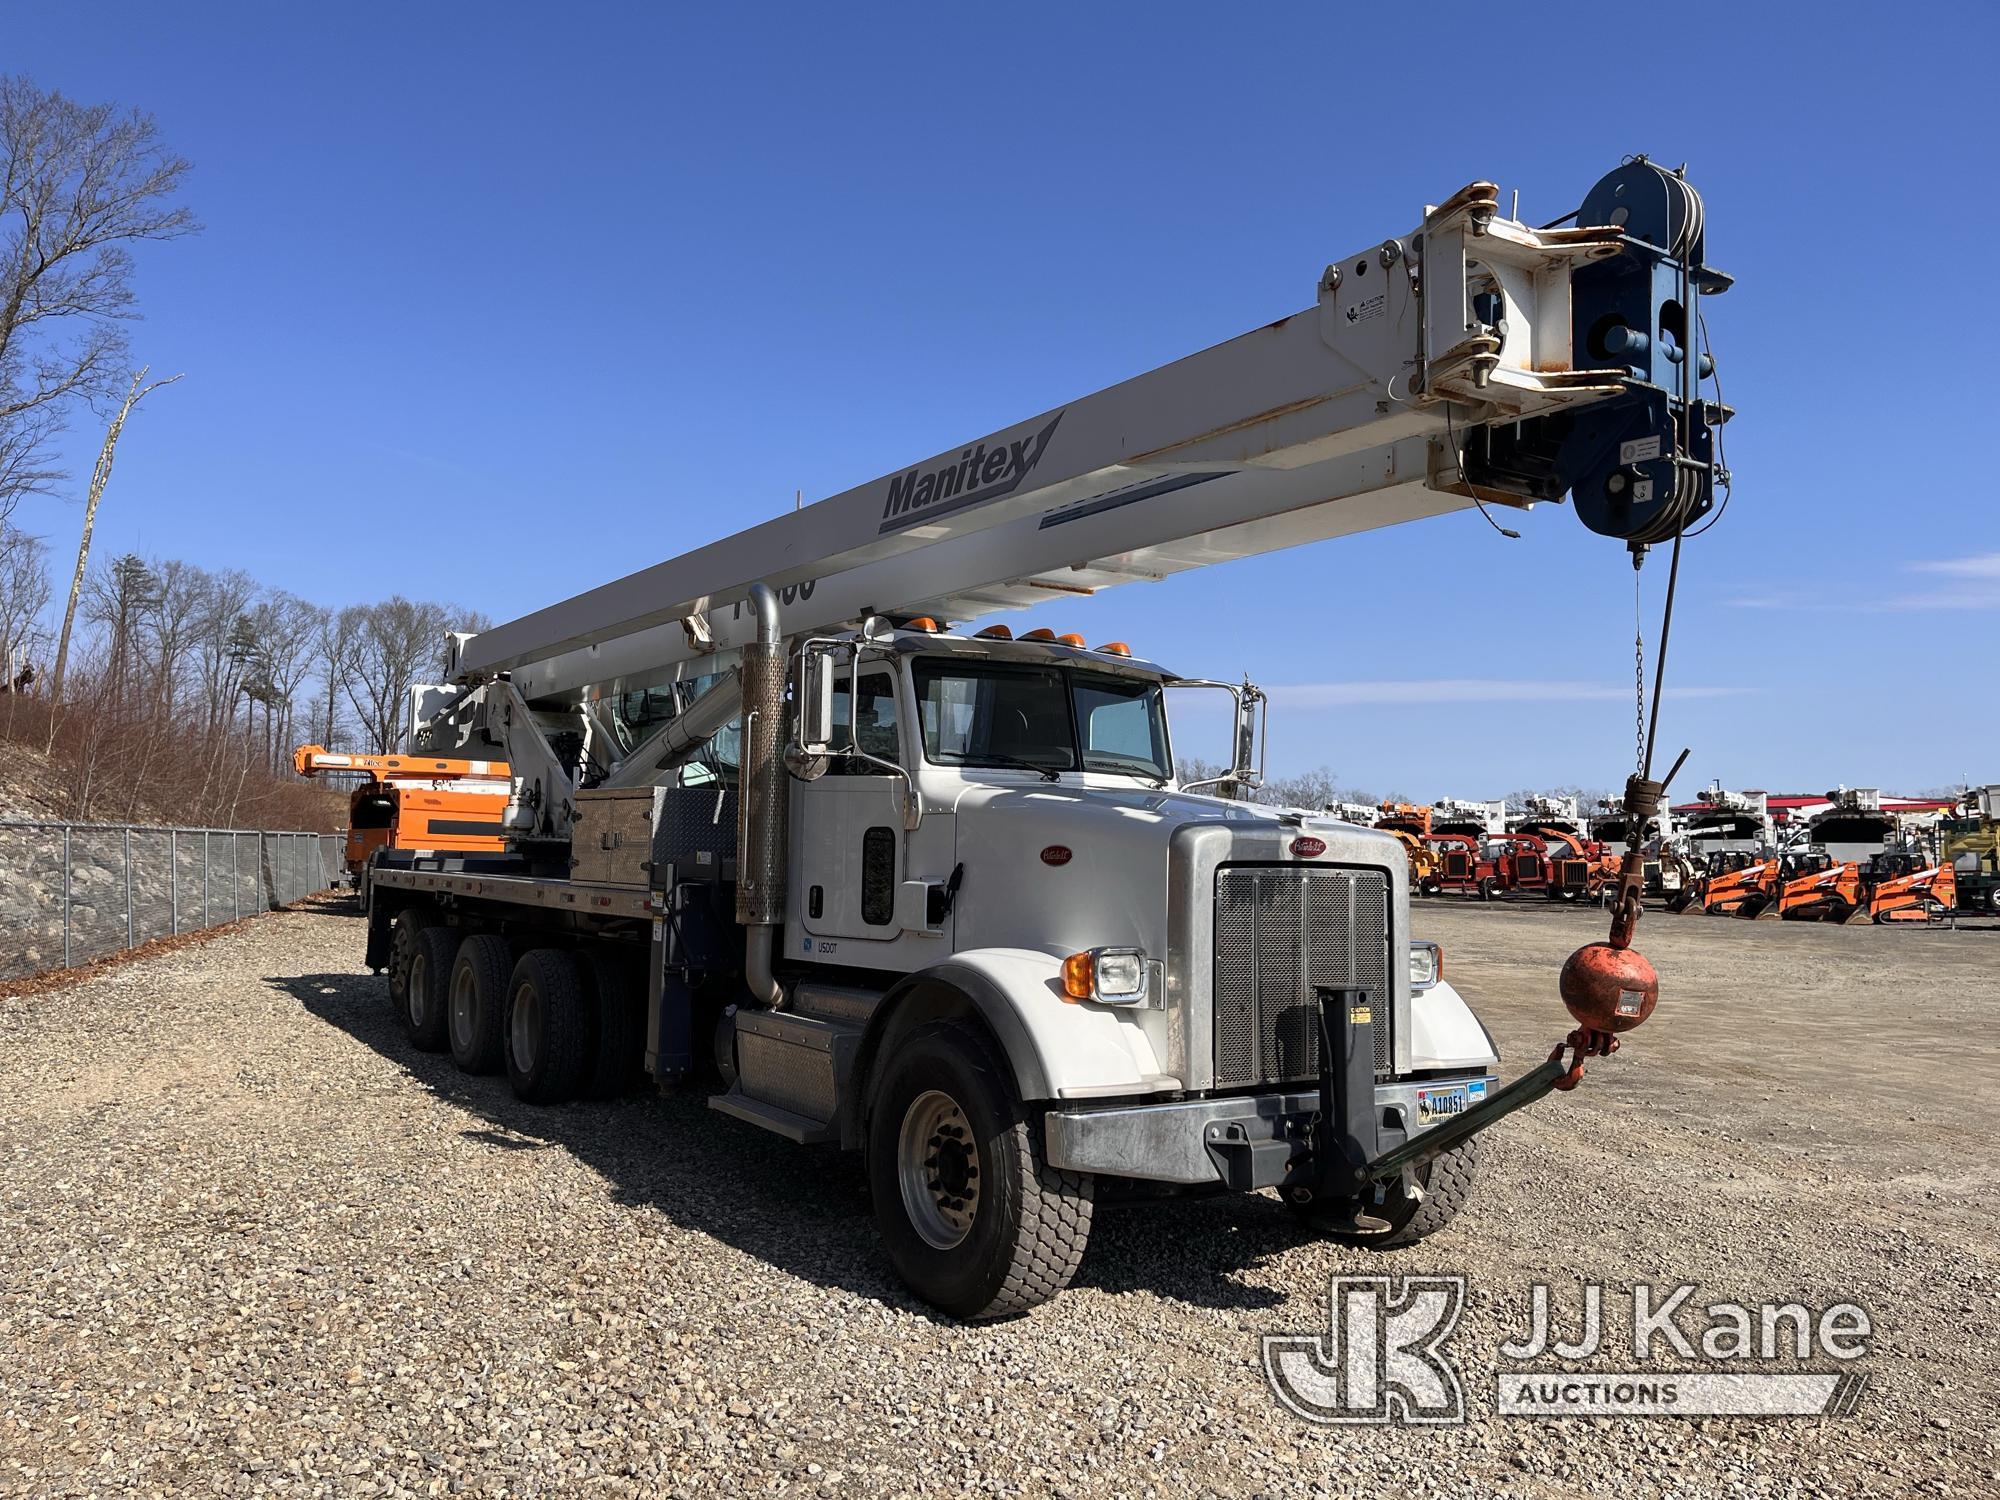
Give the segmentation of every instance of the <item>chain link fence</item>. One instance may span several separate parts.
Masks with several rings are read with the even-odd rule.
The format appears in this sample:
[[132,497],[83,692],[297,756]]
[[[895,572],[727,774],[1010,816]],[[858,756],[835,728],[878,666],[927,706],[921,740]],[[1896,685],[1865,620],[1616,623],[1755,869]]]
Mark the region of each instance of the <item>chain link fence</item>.
[[295,831],[256,831],[8,821],[0,823],[0,981],[72,966],[164,937],[211,927],[294,902],[332,885],[343,871],[344,834]]

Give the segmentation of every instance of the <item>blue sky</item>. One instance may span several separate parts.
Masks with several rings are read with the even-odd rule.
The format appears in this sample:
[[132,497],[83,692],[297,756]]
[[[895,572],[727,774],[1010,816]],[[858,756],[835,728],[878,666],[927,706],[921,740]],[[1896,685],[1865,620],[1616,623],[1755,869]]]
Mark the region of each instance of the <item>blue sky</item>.
[[[1308,305],[1323,264],[1415,226],[1424,205],[1481,176],[1520,191],[1524,219],[1552,219],[1629,151],[1687,163],[1707,202],[1709,257],[1739,281],[1708,313],[1728,401],[1736,504],[1686,555],[1663,739],[1694,746],[1685,781],[1791,789],[2000,780],[2000,706],[1983,684],[2000,627],[2000,528],[1986,454],[1995,428],[1976,351],[1992,310],[1982,274],[1995,242],[1986,75],[2000,35],[1992,6],[1937,4],[1894,26],[1876,6],[1746,7],[1699,22],[1651,7],[1485,5],[1410,13],[1327,7],[1055,6],[982,19],[957,8],[422,5],[23,8],[10,11],[0,65],[83,98],[143,106],[195,167],[188,196],[206,232],[141,254],[136,355],[187,379],[152,398],[128,428],[99,527],[103,557],[128,548],[232,567],[330,604],[395,592],[459,600],[502,619],[861,481]],[[1032,622],[1120,639],[1190,675],[1252,675],[1273,689],[1273,768],[1331,765],[1350,784],[1426,797],[1619,780],[1631,768],[1632,576],[1622,548],[1544,506],[1507,542],[1470,513],[1115,591]],[[47,503],[23,518],[61,551],[80,507]],[[1663,558],[1645,571],[1647,634],[1656,633]],[[80,492],[97,435],[79,430],[70,463]]]

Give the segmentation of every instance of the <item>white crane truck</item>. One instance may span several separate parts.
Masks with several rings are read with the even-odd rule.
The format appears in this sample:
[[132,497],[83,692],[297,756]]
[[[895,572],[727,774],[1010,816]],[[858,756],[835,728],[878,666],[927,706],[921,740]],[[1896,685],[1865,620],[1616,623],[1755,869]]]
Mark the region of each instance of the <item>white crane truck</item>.
[[[1275,1188],[1316,1231],[1401,1245],[1447,1222],[1470,1190],[1475,1131],[1527,1097],[1495,1087],[1495,1044],[1410,928],[1404,853],[1393,836],[1319,814],[1253,805],[1263,701],[1254,686],[1187,680],[1111,641],[951,624],[1461,508],[1572,499],[1583,522],[1635,550],[1676,537],[1714,503],[1713,433],[1728,412],[1701,395],[1698,300],[1729,285],[1704,262],[1700,200],[1682,177],[1639,158],[1600,180],[1563,227],[1534,229],[1501,214],[1495,186],[1477,182],[1425,211],[1419,225],[1326,266],[1312,307],[1222,344],[493,629],[455,639],[451,682],[412,693],[411,750],[508,762],[514,777],[504,857],[391,850],[372,866],[368,962],[384,971],[410,1039],[543,1103],[721,1072],[714,1108],[797,1141],[861,1150],[889,1259],[916,1294],[960,1317],[1004,1316],[1051,1298],[1074,1274],[1100,1198]],[[1227,692],[1234,700],[1235,764],[1218,783],[1178,783],[1165,703],[1175,691]]]

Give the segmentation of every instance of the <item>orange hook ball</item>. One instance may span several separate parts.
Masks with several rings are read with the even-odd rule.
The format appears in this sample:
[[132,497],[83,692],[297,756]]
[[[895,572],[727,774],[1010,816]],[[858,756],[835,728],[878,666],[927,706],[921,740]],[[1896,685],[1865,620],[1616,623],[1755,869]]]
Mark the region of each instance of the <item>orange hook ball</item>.
[[1558,989],[1566,1008],[1584,1028],[1606,1032],[1625,1032],[1638,1026],[1654,1011],[1659,993],[1658,977],[1651,963],[1634,950],[1599,942],[1584,946],[1571,955],[1561,970]]

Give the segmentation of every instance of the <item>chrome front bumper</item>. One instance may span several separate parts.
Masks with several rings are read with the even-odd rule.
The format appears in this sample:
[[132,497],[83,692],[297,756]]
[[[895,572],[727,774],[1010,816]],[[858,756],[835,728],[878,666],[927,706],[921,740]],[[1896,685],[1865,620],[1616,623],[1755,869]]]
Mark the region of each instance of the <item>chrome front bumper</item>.
[[[1311,1122],[1318,1109],[1317,1091],[1298,1092],[1093,1109],[1052,1110],[1044,1117],[1046,1154],[1050,1165],[1067,1170],[1188,1185],[1221,1185],[1241,1190],[1284,1185],[1307,1155]],[[1493,1074],[1375,1085],[1380,1147],[1387,1150],[1428,1127],[1418,1122],[1418,1091],[1472,1085],[1470,1103],[1497,1086]]]

